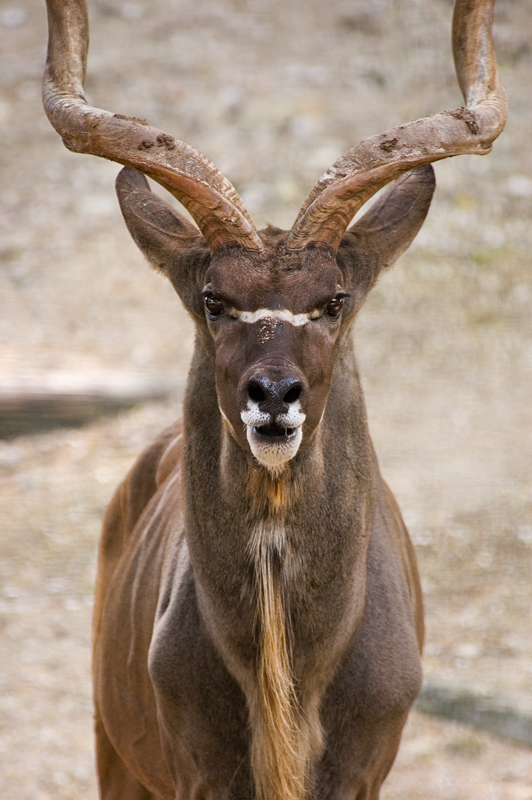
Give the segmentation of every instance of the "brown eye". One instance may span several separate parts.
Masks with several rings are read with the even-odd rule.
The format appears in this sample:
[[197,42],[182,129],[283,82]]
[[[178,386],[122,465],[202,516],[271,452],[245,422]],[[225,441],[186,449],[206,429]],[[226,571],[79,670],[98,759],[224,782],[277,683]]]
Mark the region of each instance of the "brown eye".
[[334,320],[338,319],[341,313],[343,305],[344,299],[343,297],[336,297],[330,301],[325,308],[325,314],[330,318]]
[[212,319],[218,318],[223,313],[224,309],[223,303],[219,300],[211,295],[207,295],[204,300],[206,309],[208,316]]

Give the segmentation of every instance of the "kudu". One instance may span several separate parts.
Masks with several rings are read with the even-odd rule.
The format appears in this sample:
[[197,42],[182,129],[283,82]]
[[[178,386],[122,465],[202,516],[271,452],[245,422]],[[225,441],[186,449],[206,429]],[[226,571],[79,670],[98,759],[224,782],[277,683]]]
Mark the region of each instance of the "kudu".
[[[50,121],[70,150],[102,156],[125,165],[116,182],[119,200],[130,233],[151,264],[167,275],[196,324],[195,348],[184,403],[184,421],[167,430],[141,456],[115,494],[107,513],[100,549],[94,624],[94,668],[98,770],[102,797],[129,800],[154,797],[170,800],[376,798],[395,757],[405,720],[421,685],[422,601],[415,559],[398,507],[380,475],[370,438],[351,336],[354,318],[377,279],[411,243],[426,216],[435,184],[430,162],[460,154],[486,154],[505,124],[507,106],[490,41],[494,0],[457,0],[453,24],[454,62],[467,107],[414,121],[362,142],[338,159],[311,190],[291,230],[256,230],[234,188],[202,154],[141,121],[86,106],[83,91],[88,34],[84,0],[48,0],[50,38],[43,99]],[[152,194],[142,173],[161,183],[189,210],[199,230]],[[377,190],[398,177],[396,183],[348,230],[353,215]]]

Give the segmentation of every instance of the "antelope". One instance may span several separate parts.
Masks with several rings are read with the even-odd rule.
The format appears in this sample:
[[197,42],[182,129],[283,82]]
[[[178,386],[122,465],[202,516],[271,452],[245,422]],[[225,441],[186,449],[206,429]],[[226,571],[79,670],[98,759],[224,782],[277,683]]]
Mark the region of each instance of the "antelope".
[[[369,291],[413,241],[427,214],[435,186],[432,162],[460,154],[486,154],[506,123],[507,107],[492,45],[493,0],[457,0],[452,26],[456,74],[467,105],[405,124],[365,140],[340,157],[313,187],[290,230],[256,229],[235,189],[208,159],[188,145],[140,120],[89,107],[82,96],[89,34],[85,0],[48,0],[49,42],[43,92],[47,116],[69,149],[122,163],[116,189],[127,228],[150,264],[168,277],[196,325],[195,347],[185,395],[183,420],[166,430],[140,457],[113,497],[107,512],[100,545],[94,619],[94,687],[97,760],[101,797],[107,800],[252,800],[375,800],[394,761],[407,715],[420,689],[423,618],[421,589],[413,550],[397,504],[382,478],[370,438],[352,336],[353,322]],[[150,191],[145,175],[160,183],[191,213],[197,228]],[[396,181],[351,228],[353,216],[372,195]]]

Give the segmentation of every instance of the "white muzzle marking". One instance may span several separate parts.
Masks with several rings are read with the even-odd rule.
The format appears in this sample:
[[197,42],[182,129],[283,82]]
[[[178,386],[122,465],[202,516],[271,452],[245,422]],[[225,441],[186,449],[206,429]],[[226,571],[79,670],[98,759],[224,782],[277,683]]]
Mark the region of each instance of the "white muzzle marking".
[[[285,463],[296,455],[302,440],[302,426],[307,416],[300,410],[299,400],[291,404],[288,412],[274,417],[270,414],[260,411],[258,403],[249,400],[247,409],[241,413],[242,420],[246,426],[247,439],[251,450],[256,459],[271,471],[277,471],[283,467]],[[265,428],[274,424],[285,429],[285,436],[277,436],[266,433],[261,433],[261,428]]]

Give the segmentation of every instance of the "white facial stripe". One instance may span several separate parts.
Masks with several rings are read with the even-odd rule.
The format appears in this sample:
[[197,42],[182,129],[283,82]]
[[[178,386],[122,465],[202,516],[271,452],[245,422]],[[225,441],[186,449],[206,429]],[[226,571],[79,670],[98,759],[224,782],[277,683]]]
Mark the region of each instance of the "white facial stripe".
[[321,312],[317,309],[307,313],[294,314],[287,309],[274,310],[268,309],[259,309],[253,312],[247,311],[239,311],[235,309],[230,309],[230,315],[237,318],[241,321],[252,324],[264,319],[272,320],[282,322],[287,322],[292,325],[297,326],[303,326],[310,320],[318,318]]

